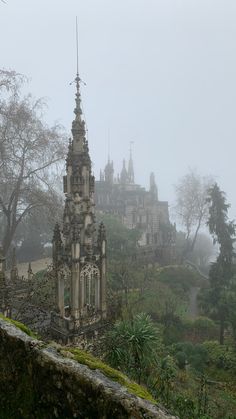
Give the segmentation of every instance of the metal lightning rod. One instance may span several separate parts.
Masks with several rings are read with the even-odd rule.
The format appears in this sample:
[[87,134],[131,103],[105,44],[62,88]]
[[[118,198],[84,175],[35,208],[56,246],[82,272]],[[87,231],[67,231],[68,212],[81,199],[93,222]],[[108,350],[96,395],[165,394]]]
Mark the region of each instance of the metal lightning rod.
[[76,15],[76,49],[77,65],[77,77],[79,77],[79,68],[78,53],[78,20]]

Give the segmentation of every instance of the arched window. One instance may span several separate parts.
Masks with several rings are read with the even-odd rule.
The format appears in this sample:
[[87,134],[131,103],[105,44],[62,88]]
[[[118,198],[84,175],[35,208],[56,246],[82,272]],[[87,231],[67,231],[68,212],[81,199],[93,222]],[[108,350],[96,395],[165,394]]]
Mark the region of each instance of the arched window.
[[97,266],[92,264],[87,264],[82,268],[81,275],[81,281],[83,281],[84,285],[83,290],[84,288],[84,305],[91,309],[99,309],[100,307],[100,275],[99,270]]

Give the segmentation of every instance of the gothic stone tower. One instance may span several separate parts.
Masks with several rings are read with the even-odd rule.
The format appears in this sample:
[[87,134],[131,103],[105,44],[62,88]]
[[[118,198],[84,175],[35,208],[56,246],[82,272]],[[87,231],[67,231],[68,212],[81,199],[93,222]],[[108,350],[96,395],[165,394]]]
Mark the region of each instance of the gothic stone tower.
[[[70,139],[66,164],[66,175],[64,179],[65,204],[62,231],[57,223],[54,230],[53,245],[53,263],[56,282],[56,310],[52,315],[51,330],[57,331],[63,341],[73,340],[74,336],[84,333],[84,328],[93,327],[99,322],[106,318],[106,238],[104,225],[100,224],[97,238],[95,234],[95,217],[94,188],[95,180],[91,170],[91,161],[86,136],[85,123],[82,117],[80,89],[80,79],[77,72],[76,83],[76,97],[75,118],[72,124],[72,142]],[[69,306],[65,302],[65,289],[69,290]]]

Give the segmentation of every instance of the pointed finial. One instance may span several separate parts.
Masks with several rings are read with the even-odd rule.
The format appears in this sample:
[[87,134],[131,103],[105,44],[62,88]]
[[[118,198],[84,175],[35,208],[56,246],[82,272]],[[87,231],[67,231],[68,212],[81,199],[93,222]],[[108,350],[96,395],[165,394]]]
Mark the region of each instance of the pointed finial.
[[86,85],[81,79],[79,75],[79,71],[78,48],[78,22],[76,16],[76,62],[77,60],[76,76],[74,80],[71,84],[74,83],[76,84],[75,107],[74,111],[75,117],[72,123],[72,134],[73,138],[72,145],[73,152],[84,152],[88,153],[88,145],[86,142],[86,134],[85,123],[82,110],[80,90],[81,82]]
[[78,54],[78,20],[76,15],[76,49],[77,65],[77,77],[79,77],[79,69]]
[[132,155],[132,144],[135,142],[131,141],[130,142],[130,156],[128,166],[128,173],[129,181],[130,183],[134,183],[134,171]]
[[110,128],[108,128],[108,163],[110,163]]
[[129,142],[130,146],[129,150],[130,154],[130,159],[132,159],[132,146],[134,143],[134,141],[131,141]]
[[76,76],[75,80],[76,86],[76,97],[75,102],[76,100],[76,107],[74,111],[75,115],[81,115],[82,113],[81,106],[80,87],[80,82],[79,71],[78,44],[78,20],[76,15]]

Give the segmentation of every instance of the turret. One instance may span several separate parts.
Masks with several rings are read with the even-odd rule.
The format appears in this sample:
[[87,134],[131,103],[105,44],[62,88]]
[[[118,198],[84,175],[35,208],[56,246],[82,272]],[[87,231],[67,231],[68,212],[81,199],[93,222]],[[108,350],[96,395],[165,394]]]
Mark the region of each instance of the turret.
[[150,175],[150,191],[152,198],[153,201],[158,201],[158,193],[157,186],[155,180],[155,176],[153,172]]
[[127,173],[125,158],[123,161],[123,165],[122,170],[120,174],[120,182],[121,184],[125,184],[128,183],[128,171]]
[[98,235],[98,247],[100,252],[102,256],[105,256],[106,254],[106,232],[105,227],[102,221],[99,226]]
[[128,182],[130,183],[134,183],[134,169],[133,165],[132,152],[130,148],[130,156],[128,166]]
[[104,170],[105,178],[105,182],[111,185],[113,184],[114,169],[113,165],[113,161],[110,161],[110,158],[108,158],[108,161],[106,165]]

